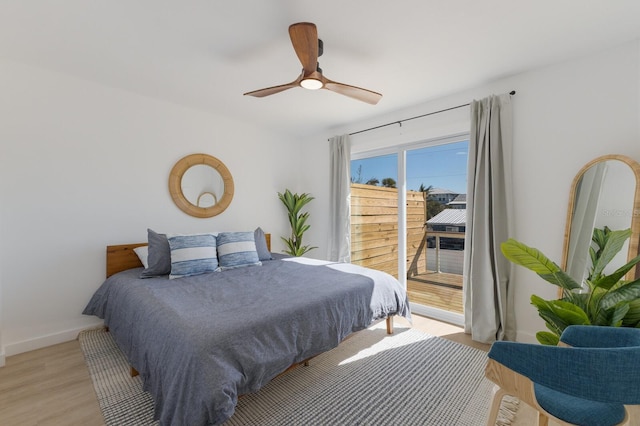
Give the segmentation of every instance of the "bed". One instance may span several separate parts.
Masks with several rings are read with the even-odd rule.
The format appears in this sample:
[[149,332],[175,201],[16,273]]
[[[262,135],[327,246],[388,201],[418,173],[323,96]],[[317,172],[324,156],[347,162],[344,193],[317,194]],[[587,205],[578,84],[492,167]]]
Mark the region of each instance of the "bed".
[[145,390],[151,393],[155,403],[155,415],[162,425],[200,425],[221,424],[232,416],[239,396],[257,391],[276,376],[289,368],[335,347],[351,333],[364,329],[377,320],[387,319],[387,332],[392,333],[392,319],[395,314],[411,319],[406,292],[396,279],[385,273],[358,266],[272,254],[273,260],[263,260],[260,265],[201,274],[172,280],[165,276],[140,279],[143,268],[133,249],[146,243],[107,246],[107,279],[95,292],[83,313],[101,317],[131,365],[141,376]]

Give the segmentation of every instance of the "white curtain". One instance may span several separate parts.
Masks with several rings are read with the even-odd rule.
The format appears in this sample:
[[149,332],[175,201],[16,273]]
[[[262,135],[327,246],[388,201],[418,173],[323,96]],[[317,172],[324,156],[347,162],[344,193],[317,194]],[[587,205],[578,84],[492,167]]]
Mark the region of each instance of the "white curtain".
[[511,236],[512,189],[511,185],[512,109],[510,95],[491,96],[471,103],[471,117],[467,193],[467,222],[463,276],[464,286],[465,332],[470,333],[473,340],[489,344],[497,340],[515,340],[515,325],[513,305],[512,266],[502,253],[499,245]]
[[350,215],[351,211],[350,198],[350,185],[351,181],[350,162],[350,141],[349,134],[329,138],[330,146],[330,224],[327,259],[331,261],[342,262],[350,262],[351,238],[350,234],[351,230]]

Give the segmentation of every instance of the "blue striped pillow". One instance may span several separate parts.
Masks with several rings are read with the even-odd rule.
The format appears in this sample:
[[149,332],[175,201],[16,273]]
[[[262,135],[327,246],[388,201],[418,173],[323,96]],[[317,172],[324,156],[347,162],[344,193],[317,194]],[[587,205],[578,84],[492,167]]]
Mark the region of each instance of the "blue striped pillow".
[[216,246],[216,237],[212,234],[196,234],[194,235],[167,235],[167,239],[169,243],[171,255],[171,271],[169,277],[171,279],[219,271]]
[[218,234],[217,239],[217,249],[220,268],[223,270],[255,265],[261,265],[256,248],[254,232],[223,232]]

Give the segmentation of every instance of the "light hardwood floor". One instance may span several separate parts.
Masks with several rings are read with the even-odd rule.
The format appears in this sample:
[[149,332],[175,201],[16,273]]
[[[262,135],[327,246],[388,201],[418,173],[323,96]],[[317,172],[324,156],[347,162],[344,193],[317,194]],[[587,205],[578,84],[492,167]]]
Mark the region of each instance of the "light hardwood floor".
[[0,368],[0,425],[27,425],[100,425],[104,424],[90,377],[78,341],[73,341],[13,356],[7,358],[5,367]]
[[[78,341],[72,341],[7,358],[5,367],[0,368],[0,425],[22,426],[49,425],[61,426],[72,425],[93,426],[103,425],[103,420],[88,371]],[[430,334],[436,335],[484,350],[488,350],[489,345],[480,344],[471,340],[460,327],[419,316],[414,314],[413,327]],[[525,406],[520,409],[514,426],[534,425],[535,413]],[[410,325],[403,319],[396,319],[395,323],[397,327],[405,327]]]

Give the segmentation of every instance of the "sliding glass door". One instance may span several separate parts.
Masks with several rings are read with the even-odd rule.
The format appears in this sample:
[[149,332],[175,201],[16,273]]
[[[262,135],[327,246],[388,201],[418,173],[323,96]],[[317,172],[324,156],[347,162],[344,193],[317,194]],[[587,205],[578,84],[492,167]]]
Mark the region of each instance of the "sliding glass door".
[[464,136],[395,148],[393,153],[360,154],[352,160],[352,262],[390,273],[406,285],[413,312],[459,324],[463,323],[462,286],[462,272],[464,253],[464,237],[466,226],[466,179],[468,152],[468,138]]

